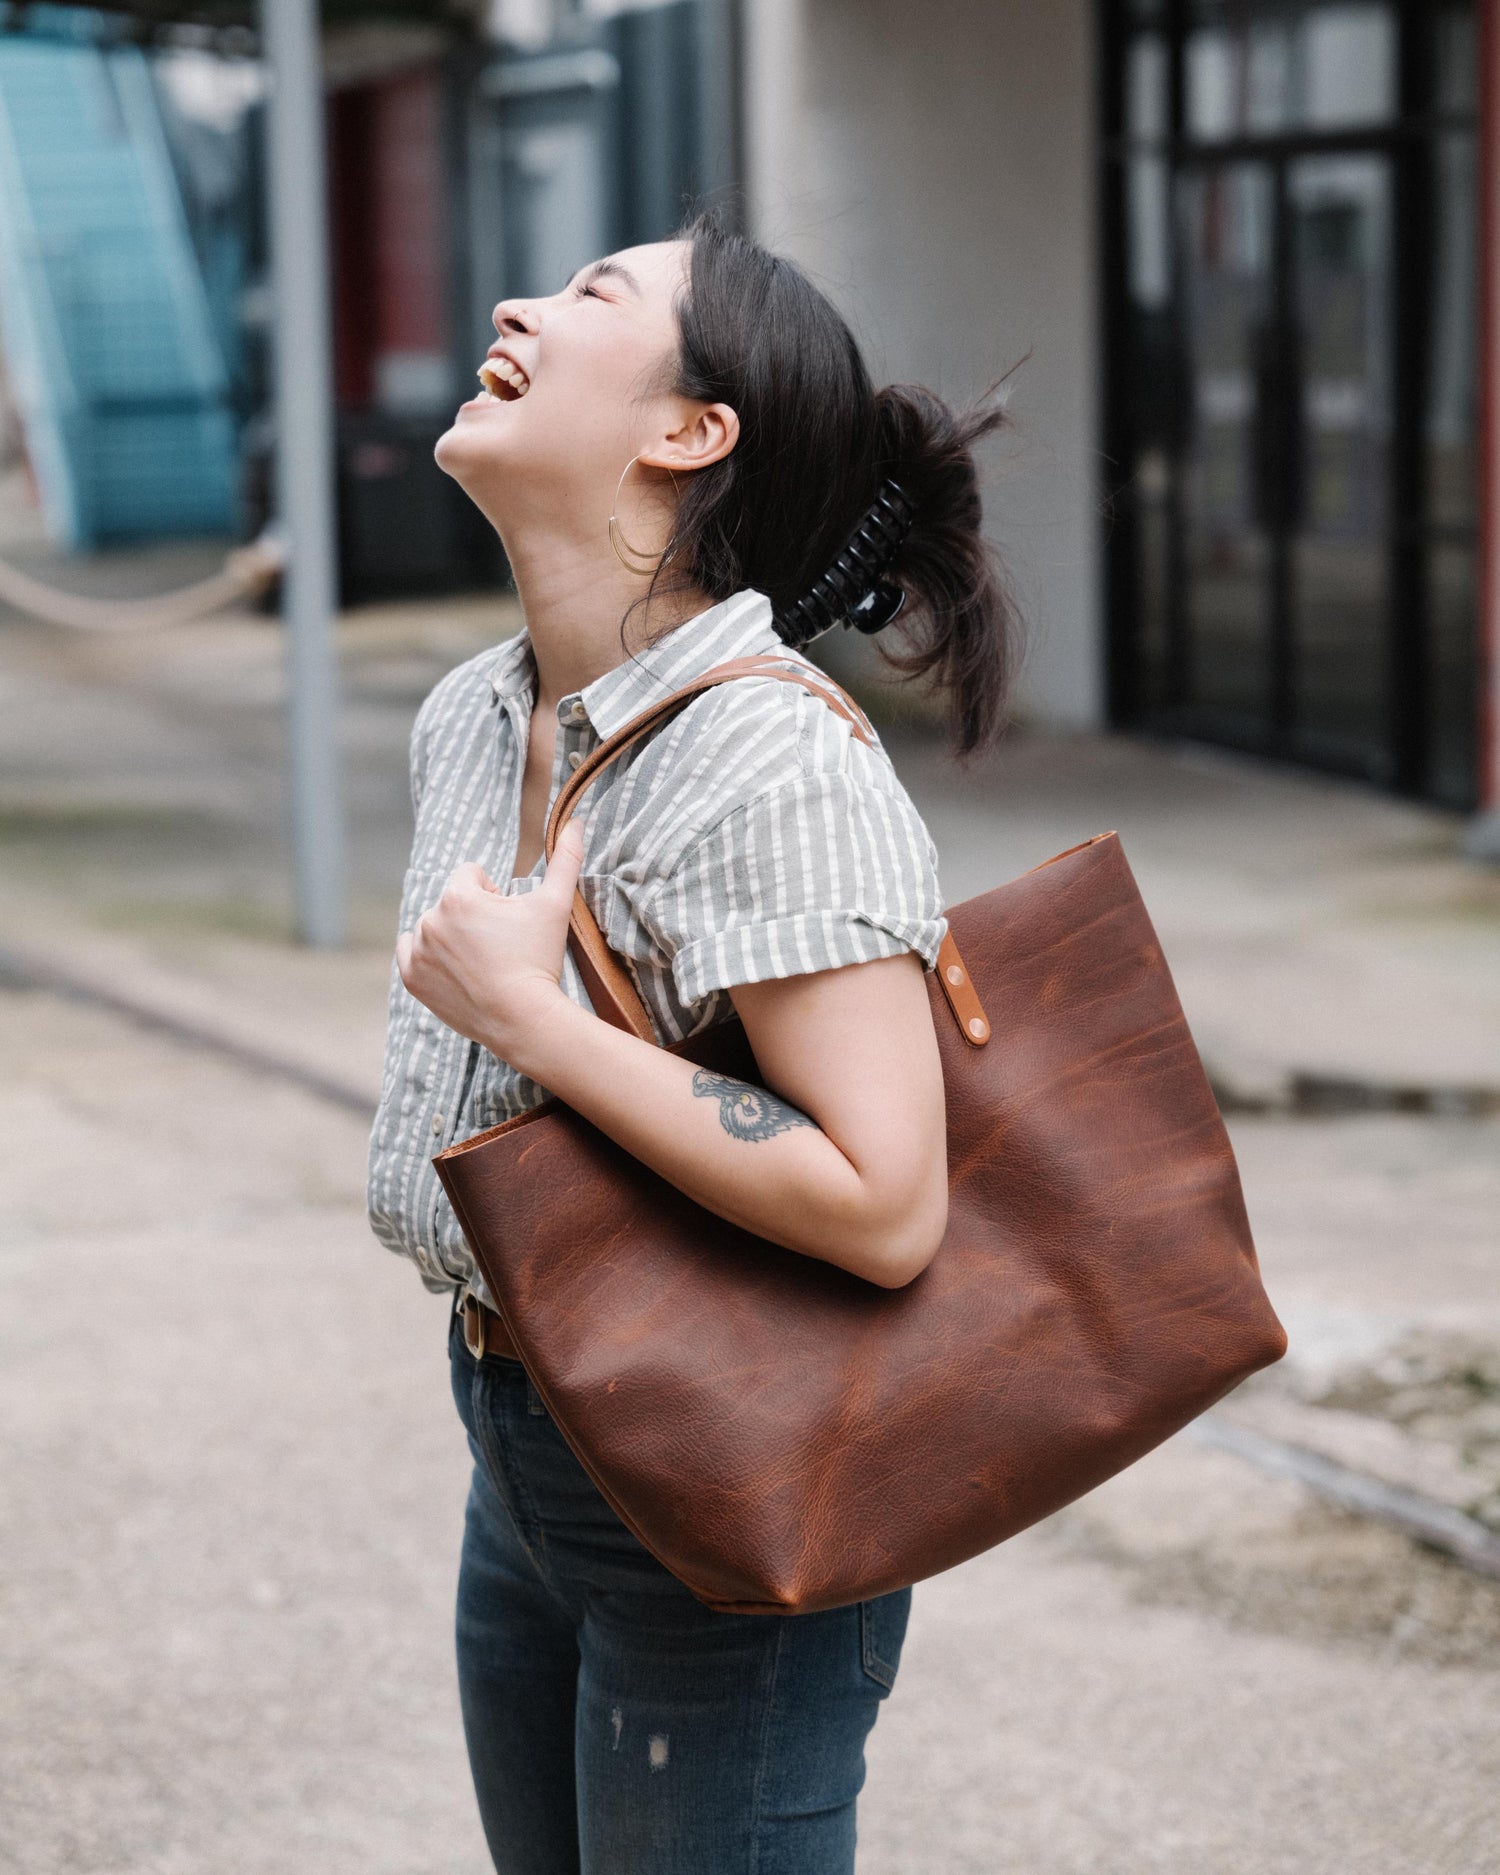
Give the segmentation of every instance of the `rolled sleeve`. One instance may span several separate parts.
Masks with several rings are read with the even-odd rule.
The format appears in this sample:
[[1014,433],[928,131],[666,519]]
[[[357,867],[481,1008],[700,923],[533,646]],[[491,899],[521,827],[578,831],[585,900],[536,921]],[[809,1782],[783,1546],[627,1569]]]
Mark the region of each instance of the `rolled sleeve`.
[[892,773],[870,775],[842,772],[800,777],[755,796],[726,815],[685,854],[652,902],[647,922],[669,959],[677,995],[686,1006],[729,986],[821,971],[913,950],[932,968],[946,929],[934,845],[917,811]]

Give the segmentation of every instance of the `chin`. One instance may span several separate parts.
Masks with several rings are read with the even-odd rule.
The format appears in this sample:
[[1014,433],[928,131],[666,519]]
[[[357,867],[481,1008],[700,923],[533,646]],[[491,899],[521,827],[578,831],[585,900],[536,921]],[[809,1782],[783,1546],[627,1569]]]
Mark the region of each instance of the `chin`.
[[461,418],[439,437],[433,451],[436,464],[482,506],[480,491],[485,483],[492,480],[502,468],[493,445],[493,439],[486,439],[475,433],[481,426],[466,424]]
[[476,452],[473,446],[473,438],[464,436],[462,422],[454,422],[438,439],[434,447],[434,459],[438,467],[456,479],[462,480],[465,464],[473,464]]

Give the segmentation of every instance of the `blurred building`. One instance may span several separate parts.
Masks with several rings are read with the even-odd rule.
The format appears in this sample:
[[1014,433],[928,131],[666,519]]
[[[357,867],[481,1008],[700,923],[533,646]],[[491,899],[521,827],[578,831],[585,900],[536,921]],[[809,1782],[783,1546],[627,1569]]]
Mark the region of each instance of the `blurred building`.
[[432,467],[432,447],[459,401],[473,394],[476,367],[493,335],[490,312],[502,296],[556,293],[580,265],[604,252],[671,232],[692,202],[721,192],[738,173],[737,123],[728,7],[720,0],[671,0],[652,6],[538,4],[538,0],[502,0],[486,9],[480,34],[460,36],[408,24],[370,23],[330,35],[328,47],[336,361],[346,597],[474,583],[501,570],[498,543],[467,500]]
[[[495,539],[431,463],[431,445],[470,386],[498,297],[556,290],[585,258],[669,232],[696,201],[721,198],[762,238],[805,262],[855,321],[880,379],[918,379],[962,400],[1008,372],[1014,427],[992,484],[990,512],[1033,625],[1026,708],[1046,719],[1191,737],[1320,767],[1454,805],[1500,804],[1487,651],[1500,627],[1498,551],[1500,486],[1480,444],[1486,409],[1500,412],[1500,343],[1481,348],[1481,276],[1500,273],[1496,183],[1483,201],[1480,147],[1500,166],[1500,0],[938,0],[924,8],[876,0],[324,0],[344,596],[481,584],[502,571]],[[179,428],[214,442],[223,408],[235,414],[251,520],[266,504],[261,274],[250,0],[123,0],[110,11],[152,34],[164,129],[146,195],[176,166],[184,208],[145,215],[184,295],[172,316],[131,317],[106,339],[85,292],[74,347],[92,447],[116,351],[149,360]],[[182,20],[198,21],[199,64],[239,65],[236,125],[187,69]],[[98,252],[124,258],[87,278],[138,286],[146,247],[92,216]],[[75,149],[37,107],[27,160],[72,162]],[[142,115],[144,93],[126,50],[111,81],[116,113]],[[0,3],[0,24],[29,31],[77,10]],[[215,495],[206,473],[176,479],[183,501]],[[48,268],[77,276],[58,222]],[[7,36],[0,31],[0,132],[5,129]]]
[[[432,463],[432,447],[474,385],[499,297],[557,291],[586,259],[670,232],[694,204],[720,195],[740,172],[730,1],[464,0],[428,5],[336,0],[324,6],[341,594],[346,601],[483,585],[504,575],[494,532]],[[272,507],[262,120],[263,95],[250,0],[138,0],[94,9],[0,0],[0,338],[53,539],[77,550],[172,534],[255,530]]]
[[757,230],[829,278],[880,346],[883,372],[969,394],[1028,353],[1012,384],[1017,430],[993,509],[1037,621],[1038,640],[1028,679],[1032,707],[1053,718],[1185,735],[1327,768],[1465,807],[1481,793],[1480,513],[1500,492],[1480,485],[1478,133],[1500,96],[1496,73],[1481,87],[1474,0],[952,0],[917,11],[889,0],[768,0],[745,9],[749,174]]

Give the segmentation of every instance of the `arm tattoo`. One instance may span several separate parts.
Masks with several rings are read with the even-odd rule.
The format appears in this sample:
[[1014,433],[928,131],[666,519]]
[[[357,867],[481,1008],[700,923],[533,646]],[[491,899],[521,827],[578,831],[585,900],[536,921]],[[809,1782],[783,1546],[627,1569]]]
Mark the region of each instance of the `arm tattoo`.
[[815,1124],[808,1116],[767,1090],[726,1075],[700,1068],[693,1074],[692,1093],[698,1097],[718,1100],[721,1125],[733,1138],[753,1142],[765,1140],[785,1130]]

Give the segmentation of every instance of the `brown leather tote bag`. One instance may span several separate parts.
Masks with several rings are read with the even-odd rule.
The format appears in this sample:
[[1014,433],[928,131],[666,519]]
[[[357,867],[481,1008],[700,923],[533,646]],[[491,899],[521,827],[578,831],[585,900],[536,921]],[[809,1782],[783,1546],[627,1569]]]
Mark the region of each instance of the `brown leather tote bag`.
[[[1262,1287],[1231,1149],[1150,921],[1116,837],[1107,833],[949,911],[950,932],[929,982],[946,1086],[950,1219],[937,1256],[913,1283],[891,1291],[742,1231],[702,1208],[555,1100],[446,1149],[434,1161],[487,1284],[549,1414],[609,1504],[644,1545],[710,1608],[786,1614],[844,1605],[910,1584],[996,1545],[1129,1465],[1285,1350],[1285,1336]],[[820,695],[869,741],[868,724],[846,694],[773,657],[720,665],[606,739],[558,792],[545,835],[547,855],[584,790],[607,764],[711,685],[749,674],[796,682]],[[647,1011],[580,898],[569,937],[597,1013],[654,1041]],[[757,1080],[744,1028],[731,1019],[673,1048],[689,1060]]]

